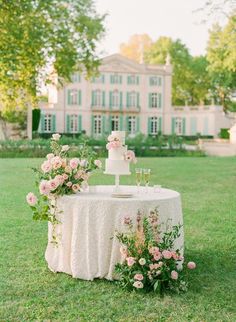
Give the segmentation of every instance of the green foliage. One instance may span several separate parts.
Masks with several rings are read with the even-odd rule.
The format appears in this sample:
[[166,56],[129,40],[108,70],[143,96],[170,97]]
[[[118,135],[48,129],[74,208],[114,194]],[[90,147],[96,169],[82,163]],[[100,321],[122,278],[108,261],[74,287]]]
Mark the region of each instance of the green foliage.
[[225,139],[229,139],[229,131],[228,133],[229,129],[221,128],[220,133],[220,138]]
[[33,131],[37,131],[39,126],[40,120],[41,110],[39,109],[33,109],[32,112],[32,129]]
[[0,82],[1,104],[4,108],[3,113],[10,111],[14,111],[17,107],[25,110],[28,105],[35,106],[37,103],[37,95],[41,82],[47,83],[52,81],[52,71],[58,73],[59,79],[69,80],[72,71],[86,69],[89,75],[97,68],[99,61],[96,55],[96,44],[99,40],[104,30],[103,23],[104,16],[97,15],[94,5],[93,0],[68,0],[64,1],[58,0],[51,0],[47,1],[41,0],[8,1],[0,0],[0,31],[1,35],[0,44]]

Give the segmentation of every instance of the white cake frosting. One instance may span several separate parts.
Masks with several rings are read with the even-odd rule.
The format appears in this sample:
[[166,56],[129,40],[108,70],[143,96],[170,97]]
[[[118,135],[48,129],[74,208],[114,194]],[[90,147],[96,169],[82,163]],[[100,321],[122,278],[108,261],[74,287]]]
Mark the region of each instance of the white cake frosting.
[[118,175],[129,175],[130,173],[130,164],[129,162],[125,160],[124,156],[127,151],[127,147],[125,144],[125,131],[112,131],[111,135],[117,137],[121,143],[121,146],[116,148],[110,148],[108,151],[108,157],[105,161],[105,174]]

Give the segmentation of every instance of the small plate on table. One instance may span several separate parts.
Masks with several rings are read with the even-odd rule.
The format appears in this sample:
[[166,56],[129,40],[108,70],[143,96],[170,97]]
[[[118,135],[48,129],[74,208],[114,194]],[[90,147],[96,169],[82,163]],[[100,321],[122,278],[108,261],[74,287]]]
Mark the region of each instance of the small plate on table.
[[133,196],[133,194],[131,193],[126,193],[118,192],[116,193],[115,191],[113,194],[112,192],[112,197],[115,198],[132,198]]

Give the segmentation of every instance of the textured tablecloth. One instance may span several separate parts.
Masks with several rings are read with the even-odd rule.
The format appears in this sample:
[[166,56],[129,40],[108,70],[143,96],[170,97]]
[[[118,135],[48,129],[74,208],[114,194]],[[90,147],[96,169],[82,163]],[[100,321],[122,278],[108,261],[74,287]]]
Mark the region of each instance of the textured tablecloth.
[[[172,225],[179,224],[183,224],[180,193],[166,189],[162,189],[161,192],[155,192],[150,187],[147,194],[144,188],[137,194],[137,187],[125,186],[122,188],[134,193],[134,197],[125,199],[121,199],[110,197],[114,187],[110,186],[96,186],[91,188],[92,192],[86,192],[59,198],[57,202],[58,208],[62,211],[58,216],[61,223],[57,225],[56,230],[58,236],[60,236],[57,247],[51,243],[52,227],[50,222],[48,226],[48,243],[45,256],[49,269],[55,272],[63,272],[71,275],[76,278],[91,280],[95,278],[105,278],[111,280],[113,279],[114,265],[121,260],[119,249],[120,245],[115,237],[115,231],[122,229],[122,220],[126,215],[135,218],[138,210],[148,213],[149,209],[159,208],[160,222],[165,222],[169,219],[172,220]],[[183,250],[184,237],[182,228],[181,235],[176,242],[176,247]]]

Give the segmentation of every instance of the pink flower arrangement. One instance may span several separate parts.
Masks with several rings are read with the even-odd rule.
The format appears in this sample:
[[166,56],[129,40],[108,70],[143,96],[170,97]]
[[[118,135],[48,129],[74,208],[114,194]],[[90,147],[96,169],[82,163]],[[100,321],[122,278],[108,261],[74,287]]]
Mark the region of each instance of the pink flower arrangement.
[[[119,276],[119,284],[123,287],[132,290],[134,289],[138,291],[144,290],[162,293],[168,290],[179,292],[186,291],[187,284],[184,281],[184,274],[185,270],[182,270],[183,260],[179,249],[174,249],[175,241],[178,238],[181,227],[180,225],[172,226],[168,225],[165,231],[160,232],[163,223],[159,223],[159,217],[157,209],[150,211],[149,216],[143,216],[139,211],[136,217],[136,222],[134,225],[132,219],[126,216],[123,220],[124,227],[124,231],[116,233],[116,236],[121,244],[120,252],[122,256],[120,263],[116,264],[115,269]],[[189,262],[186,266],[190,269],[194,269],[197,265],[193,262]]]
[[38,199],[37,198],[34,194],[35,193],[29,192],[31,193],[28,193],[26,197],[27,203],[31,206],[35,206],[37,202]]
[[108,143],[107,144],[106,146],[107,150],[113,149],[120,148],[122,145],[120,141],[113,141]]
[[129,162],[136,163],[137,163],[137,158],[136,160],[135,153],[133,151],[129,150],[124,154],[124,159]]

